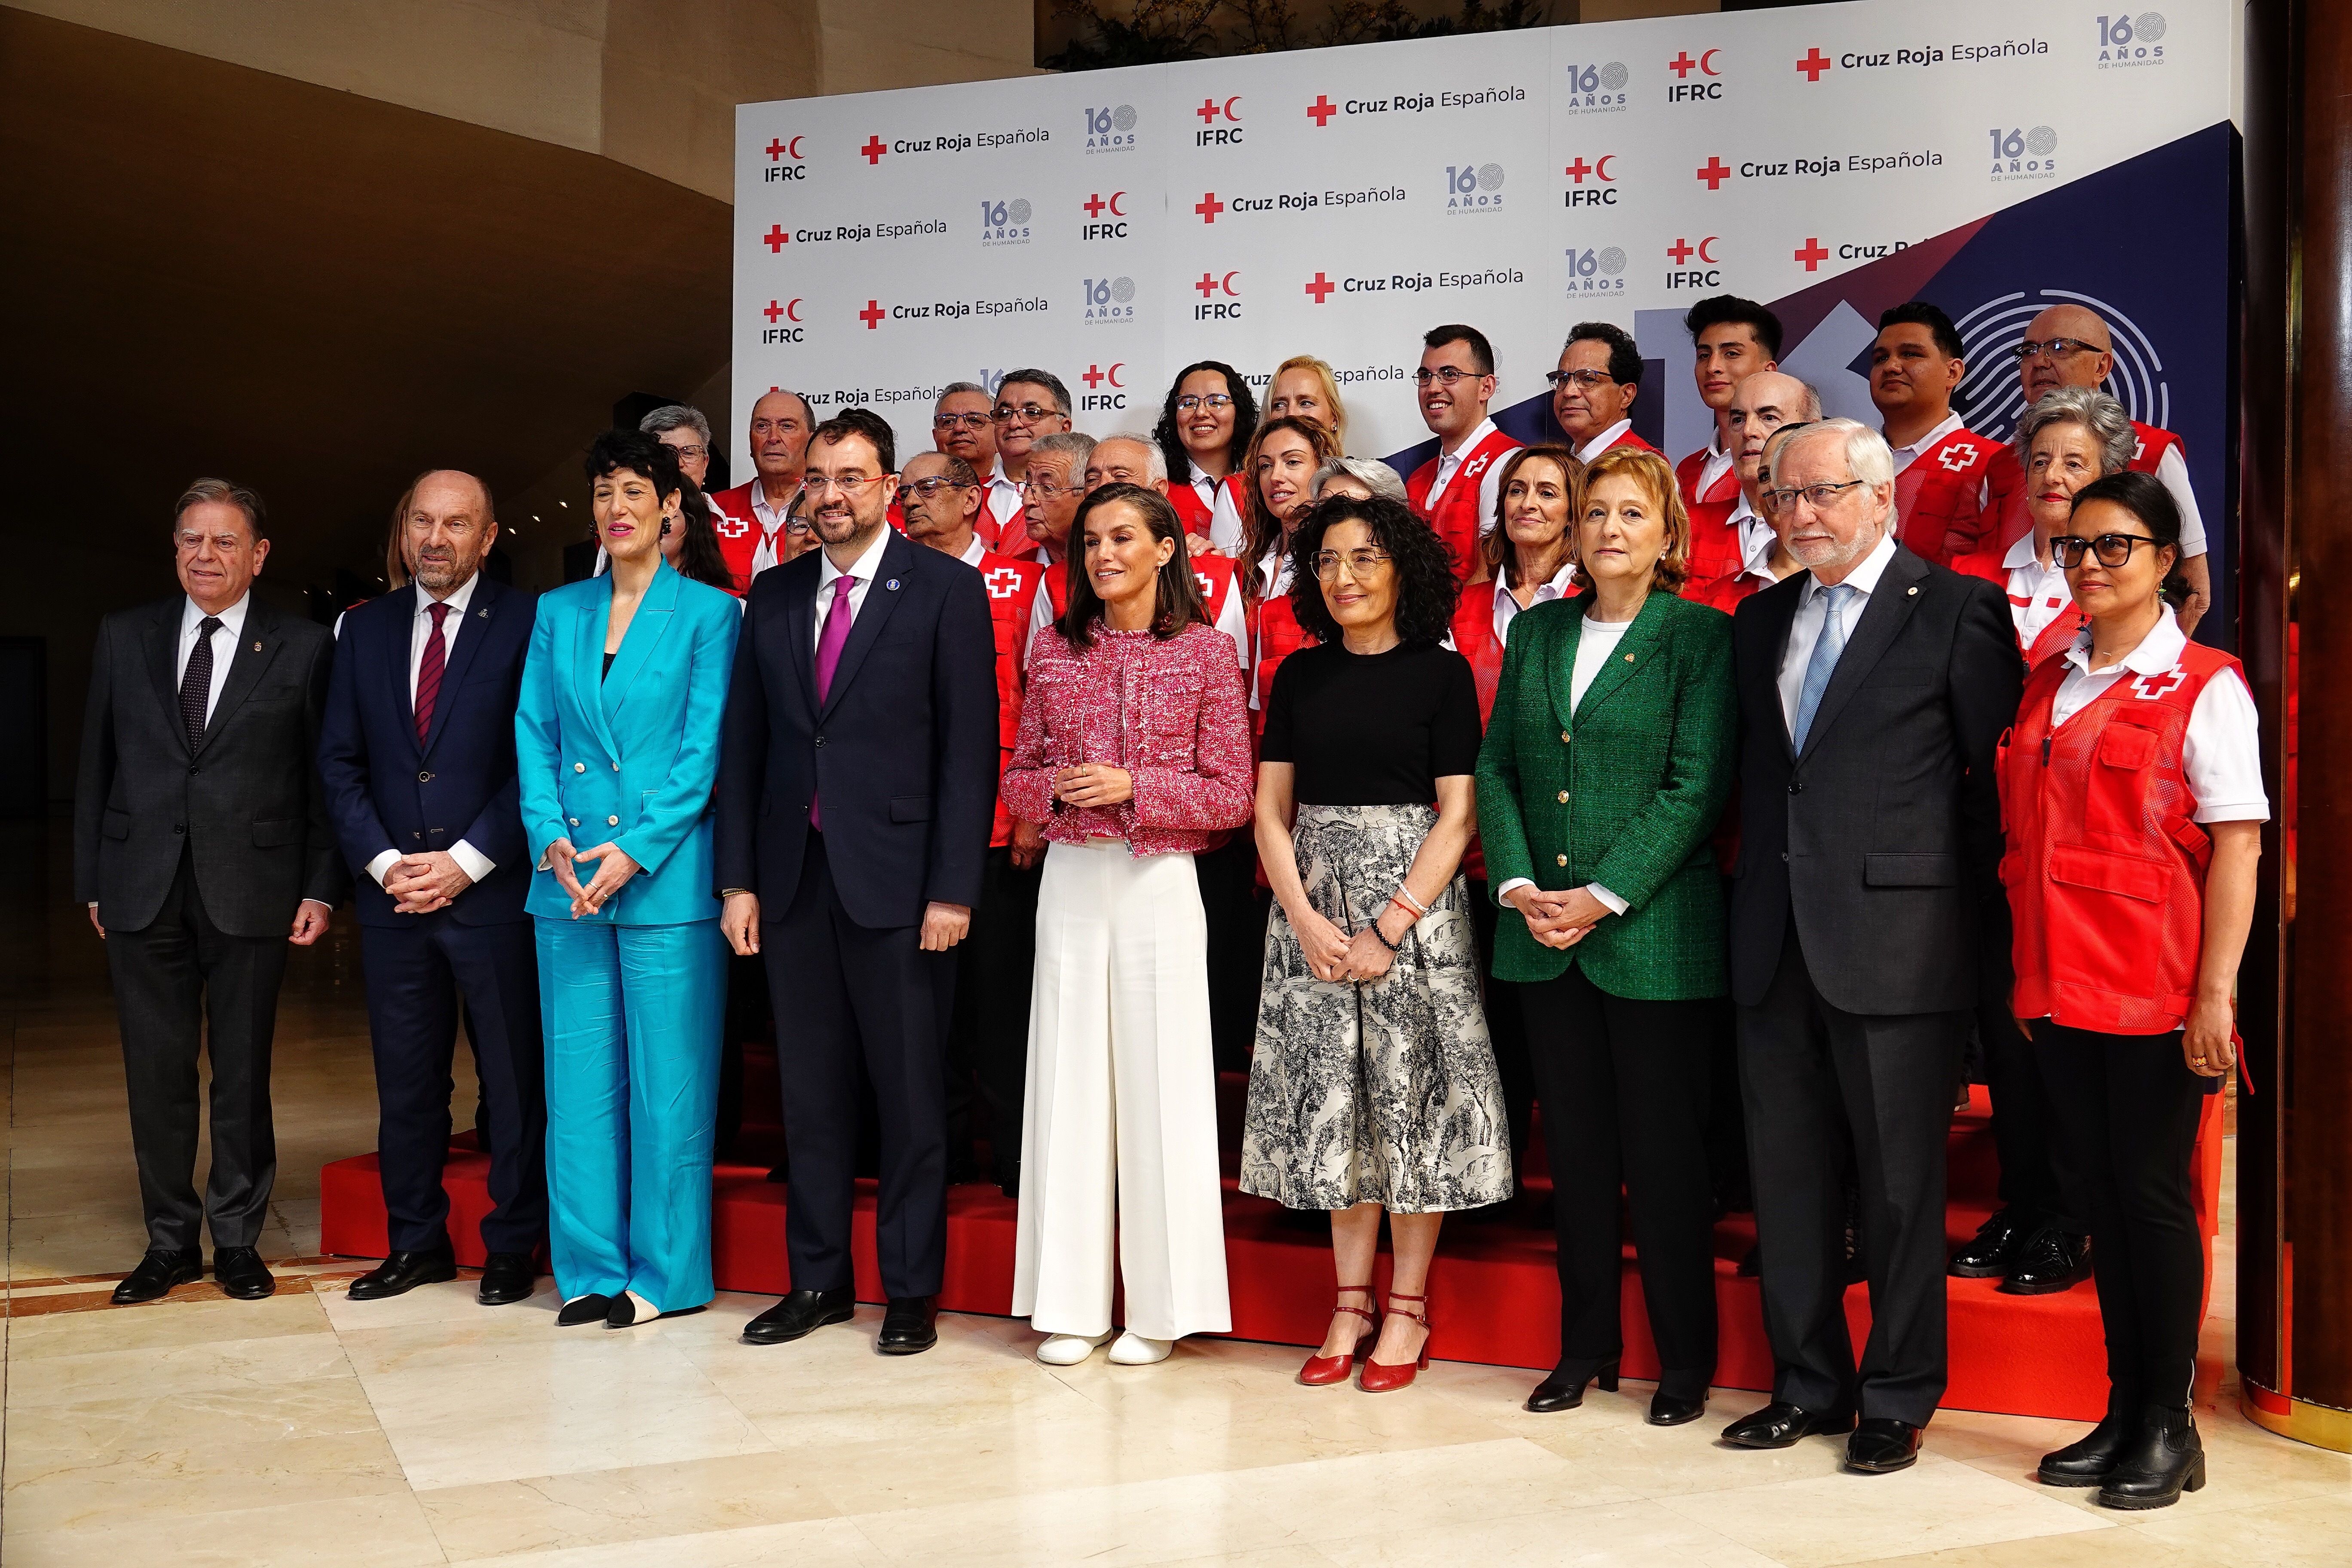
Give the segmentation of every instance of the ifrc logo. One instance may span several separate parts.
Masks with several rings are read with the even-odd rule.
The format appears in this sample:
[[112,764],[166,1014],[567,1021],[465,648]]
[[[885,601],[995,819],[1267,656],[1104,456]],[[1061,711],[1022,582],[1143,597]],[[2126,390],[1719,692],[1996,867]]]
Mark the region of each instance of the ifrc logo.
[[1128,216],[1121,205],[1128,193],[1123,190],[1115,190],[1107,196],[1099,192],[1090,193],[1088,199],[1081,205],[1089,221],[1082,226],[1082,240],[1125,238],[1129,237]]
[[1961,441],[1949,444],[1939,453],[1938,459],[1941,466],[1952,472],[1963,472],[1975,464],[1979,448],[1971,442]]
[[2187,679],[2187,672],[2181,665],[2177,664],[2169,669],[2158,675],[2136,675],[2130,684],[2137,699],[2152,700],[2162,699],[2179,688]]
[[1723,83],[1715,79],[1722,75],[1716,63],[1717,57],[1724,52],[1718,48],[1706,48],[1695,57],[1686,49],[1679,50],[1666,65],[1677,79],[1667,88],[1668,103],[1693,103],[1710,100],[1719,101],[1723,97]]
[[1010,599],[1017,593],[1021,584],[1021,573],[1011,567],[998,567],[983,574],[983,581],[990,597],[995,599]]
[[801,149],[802,135],[785,138],[778,135],[764,148],[769,163],[761,171],[763,184],[804,180],[807,172]]
[[1244,139],[1239,106],[1242,100],[1241,94],[1221,99],[1208,96],[1192,112],[1204,127],[1194,133],[1196,146],[1202,147],[1242,145]]

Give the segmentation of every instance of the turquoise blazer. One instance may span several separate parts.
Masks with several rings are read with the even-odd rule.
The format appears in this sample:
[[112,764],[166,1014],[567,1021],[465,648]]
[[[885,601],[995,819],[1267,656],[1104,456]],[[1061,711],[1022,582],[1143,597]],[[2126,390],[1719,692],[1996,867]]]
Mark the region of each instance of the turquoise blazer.
[[664,563],[658,567],[606,677],[602,665],[613,586],[607,574],[541,595],[522,677],[516,731],[520,811],[535,868],[525,907],[533,916],[570,919],[570,900],[547,865],[545,850],[561,837],[581,850],[613,841],[642,868],[601,910],[580,918],[625,925],[673,924],[716,919],[711,799],[719,760],[721,723],[740,619],[737,600],[722,591],[686,579]]

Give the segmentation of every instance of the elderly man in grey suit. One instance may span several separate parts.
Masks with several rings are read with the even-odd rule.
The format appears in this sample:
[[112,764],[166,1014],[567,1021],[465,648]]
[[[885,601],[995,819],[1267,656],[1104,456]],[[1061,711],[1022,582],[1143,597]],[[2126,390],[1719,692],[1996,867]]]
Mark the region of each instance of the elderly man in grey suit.
[[[278,611],[250,594],[269,551],[260,498],[222,479],[198,479],[178,500],[172,536],[182,595],[107,616],[99,632],[84,724],[75,815],[75,888],[106,947],[124,1053],[133,1142],[150,1248],[113,1294],[118,1304],[149,1301],[203,1274],[199,1228],[209,1222],[219,1288],[238,1300],[268,1297],[273,1282],[256,1248],[276,1173],[268,1071],[276,1006],[289,944],[310,945],[324,934],[345,884],[314,763],[333,644],[327,628]],[[210,1056],[212,1165],[201,1205],[192,1184],[199,1131],[199,1042]]]

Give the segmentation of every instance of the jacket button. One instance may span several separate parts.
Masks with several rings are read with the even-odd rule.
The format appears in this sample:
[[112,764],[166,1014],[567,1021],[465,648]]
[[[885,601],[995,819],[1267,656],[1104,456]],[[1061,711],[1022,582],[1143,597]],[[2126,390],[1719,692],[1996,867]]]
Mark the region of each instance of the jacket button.
[[427,769],[419,773],[417,780],[421,783],[431,783],[435,775]]
[[187,772],[190,776],[196,776],[199,773],[199,768],[196,764],[192,764],[188,767]]
[[1804,787],[1801,781],[1792,781],[1788,786],[1788,793],[1791,795],[1801,793]]
[[1567,804],[1570,798],[1570,791],[1562,790],[1558,793],[1558,801],[1561,804]]
[[186,830],[184,824],[175,824],[173,830],[175,834],[184,834]]
[[814,737],[814,744],[817,747],[824,747],[826,743],[826,739],[824,734],[820,733]]
[[607,822],[607,826],[617,826],[619,820],[617,816],[608,816]]
[[584,763],[574,763],[574,773],[584,773]]
[[568,825],[576,827],[580,826],[580,820],[577,818],[567,818]]
[[1790,858],[1789,852],[1784,850],[1780,854],[1780,859],[1785,864],[1789,862]]
[[611,770],[617,773],[621,771],[621,765],[616,760],[611,763]]
[[1568,865],[1568,857],[1563,853],[1556,856],[1556,864],[1563,868]]
[[1564,731],[1560,732],[1560,741],[1564,743],[1570,743],[1571,740],[1570,731]]

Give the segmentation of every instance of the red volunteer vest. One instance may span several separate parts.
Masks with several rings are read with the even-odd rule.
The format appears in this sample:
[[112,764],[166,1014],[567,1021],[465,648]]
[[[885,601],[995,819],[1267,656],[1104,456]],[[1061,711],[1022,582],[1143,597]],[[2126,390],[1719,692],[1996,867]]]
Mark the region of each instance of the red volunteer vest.
[[1702,583],[1695,581],[1685,585],[1680,596],[1731,615],[1747,597],[1773,584],[1765,579],[1736,573]]
[[712,511],[712,521],[726,563],[734,579],[733,592],[739,598],[747,594],[752,577],[751,568],[760,533],[751,497],[756,480],[707,496]]
[[[1495,595],[1500,591],[1496,579],[1464,585],[1450,627],[1455,647],[1472,665],[1483,731],[1491,721],[1506,647],[1494,629]],[[1480,840],[1474,835],[1464,855],[1463,874],[1474,880],[1485,881],[1486,874]]]
[[2194,705],[2207,682],[2239,666],[2229,655],[2189,642],[2173,669],[2153,677],[2127,673],[2061,727],[2051,727],[2054,699],[2070,666],[2057,658],[2037,667],[2027,679],[2017,721],[1999,750],[1998,774],[2008,847],[2000,870],[2013,914],[2014,1015],[2108,1034],[2159,1034],[2179,1027],[2193,1004],[2202,939],[2203,889],[2211,847],[2181,766],[2185,734]]
[[1248,616],[1255,661],[1250,686],[1257,702],[1252,716],[1254,739],[1262,737],[1274,679],[1283,659],[1313,642],[1299,625],[1286,591],[1257,604]]
[[1691,538],[1685,597],[1697,597],[1699,587],[1738,573],[1743,560],[1738,529],[1728,523],[1741,496],[1737,463],[1727,468],[1702,495],[1696,489],[1708,456],[1704,447],[1683,459],[1676,468],[1677,484],[1689,519]]
[[1986,474],[2000,448],[1995,443],[1963,427],[1956,429],[1912,462],[1896,479],[1899,542],[1927,559],[1942,565],[1975,548],[1981,525],[1982,489]]
[[1406,484],[1408,500],[1413,511],[1430,524],[1448,551],[1457,580],[1466,580],[1475,568],[1479,542],[1490,520],[1478,515],[1479,492],[1486,472],[1522,445],[1498,429],[1492,432],[1466,453],[1433,509],[1429,504],[1429,495],[1435,483],[1440,458],[1433,458],[1416,470]]
[[[1985,476],[1984,533],[1989,542],[1996,532],[2003,549],[2032,531],[2032,519],[2025,504],[2026,477],[2012,447],[2003,447],[1991,462]],[[2185,445],[2177,434],[2134,420],[2133,426],[2137,439],[2135,454],[2127,468],[2132,471],[2155,475],[2166,451],[2178,450],[2186,461]]]
[[[2065,651],[2078,637],[2085,619],[2078,605],[2070,602],[2047,624],[2030,644],[2020,643],[2029,671]],[[2007,551],[1988,542],[1983,548],[1951,562],[1952,571],[1980,578],[2000,588],[2014,610],[2025,603],[2008,593],[2010,572],[2003,563]]]
[[[1034,596],[1045,572],[1038,563],[985,552],[978,567],[987,592],[994,642],[996,686],[999,712],[1000,776],[1016,743],[1023,700],[1021,660],[1029,633]],[[1000,795],[995,805],[990,847],[998,847],[1011,844],[1013,823]]]
[[[1185,479],[1171,479],[1166,496],[1176,511],[1187,534],[1202,538],[1210,537],[1213,515],[1211,507],[1202,503],[1194,487]],[[1222,483],[1234,500],[1240,516],[1246,520],[1248,514],[1246,492],[1240,473],[1228,474]]]

